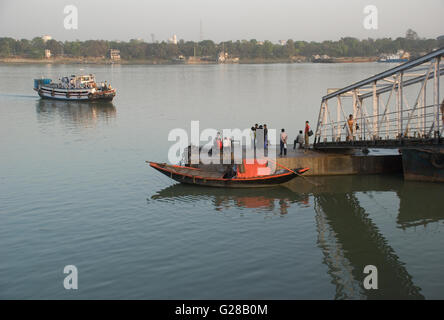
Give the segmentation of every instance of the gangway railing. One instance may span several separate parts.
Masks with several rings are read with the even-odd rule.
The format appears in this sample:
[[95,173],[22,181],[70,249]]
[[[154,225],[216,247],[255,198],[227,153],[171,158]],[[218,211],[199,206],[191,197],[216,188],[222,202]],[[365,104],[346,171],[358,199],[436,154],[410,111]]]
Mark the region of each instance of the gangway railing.
[[442,134],[444,125],[444,100],[440,102],[440,78],[444,71],[444,64],[441,60],[444,55],[444,47],[428,54],[338,90],[330,89],[327,95],[322,98],[315,136],[314,148],[325,148],[338,147],[342,148],[368,146],[394,147],[409,144],[443,144]]

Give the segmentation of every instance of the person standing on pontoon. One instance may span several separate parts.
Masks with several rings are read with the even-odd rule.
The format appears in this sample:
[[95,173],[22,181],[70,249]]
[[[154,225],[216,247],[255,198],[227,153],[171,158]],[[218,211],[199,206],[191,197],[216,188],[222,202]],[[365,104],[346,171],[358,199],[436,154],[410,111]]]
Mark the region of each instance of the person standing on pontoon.
[[293,150],[297,149],[296,148],[296,145],[299,144],[298,149],[302,149],[304,145],[304,141],[303,134],[302,130],[300,130],[298,135],[294,141]]
[[280,140],[280,156],[282,156],[284,154],[285,157],[287,154],[287,141],[288,137],[287,133],[286,133],[284,128],[281,129]]
[[443,100],[440,107],[441,109],[441,113],[443,125],[444,127],[444,98]]
[[353,116],[354,115],[350,114],[346,124],[344,126],[345,129],[348,125],[347,136],[346,141],[351,141],[353,140],[354,126],[354,121]]
[[306,149],[309,148],[309,136],[310,136],[309,134],[310,130],[309,121],[306,121],[305,126],[305,144],[304,146]]

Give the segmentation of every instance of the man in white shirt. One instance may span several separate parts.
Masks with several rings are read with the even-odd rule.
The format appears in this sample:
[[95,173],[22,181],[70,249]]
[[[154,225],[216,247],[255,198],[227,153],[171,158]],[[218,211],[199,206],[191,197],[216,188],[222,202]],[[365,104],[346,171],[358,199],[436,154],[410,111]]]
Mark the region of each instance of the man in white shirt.
[[231,140],[227,137],[225,137],[223,141],[223,147],[226,148],[230,148],[231,146]]
[[280,140],[280,155],[281,157],[284,152],[285,157],[287,154],[287,142],[288,136],[286,132],[285,133],[285,129],[281,129]]
[[294,140],[294,144],[293,149],[296,149],[296,144],[299,144],[299,147],[297,148],[302,148],[304,143],[304,139],[302,130],[300,130],[298,135],[296,139]]
[[224,158],[223,163],[231,163],[231,139],[227,137],[224,137],[223,144],[223,156]]

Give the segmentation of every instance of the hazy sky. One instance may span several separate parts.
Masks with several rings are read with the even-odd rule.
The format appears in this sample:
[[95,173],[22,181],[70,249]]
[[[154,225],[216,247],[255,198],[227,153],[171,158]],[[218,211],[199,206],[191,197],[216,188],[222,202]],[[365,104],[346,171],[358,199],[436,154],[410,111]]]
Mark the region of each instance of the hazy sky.
[[[421,37],[434,38],[444,34],[444,0],[317,0],[313,1],[283,0],[153,0],[146,1],[135,0],[0,0],[0,37],[5,36],[16,38],[30,38],[47,34],[58,40],[93,39],[122,40],[126,41],[132,38],[140,38],[151,42],[151,33],[155,34],[156,40],[163,41],[176,34],[178,39],[200,40],[200,21],[202,21],[204,39],[211,39],[216,41],[245,39],[270,40],[274,42],[281,39],[308,40],[318,41],[325,40],[335,40],[345,36],[361,38],[397,37],[404,36],[407,29],[412,27]],[[63,24],[64,17],[63,8],[70,3],[78,7],[78,30],[65,30]],[[363,11],[366,5],[375,5],[378,10],[378,30],[367,30],[362,26],[365,15]]]

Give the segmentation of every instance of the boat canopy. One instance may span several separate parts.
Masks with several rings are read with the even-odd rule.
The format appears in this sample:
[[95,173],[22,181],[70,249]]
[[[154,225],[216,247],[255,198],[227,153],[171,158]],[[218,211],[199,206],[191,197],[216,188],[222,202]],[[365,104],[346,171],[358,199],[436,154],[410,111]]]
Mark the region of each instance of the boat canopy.
[[265,160],[259,161],[256,159],[248,159],[250,160],[244,159],[242,165],[237,166],[237,178],[249,178],[261,176],[270,175],[271,171],[269,167],[268,166],[268,161]]
[[51,79],[45,78],[41,78],[43,79],[34,79],[34,89],[38,89],[40,87],[38,86],[49,85],[51,83]]

